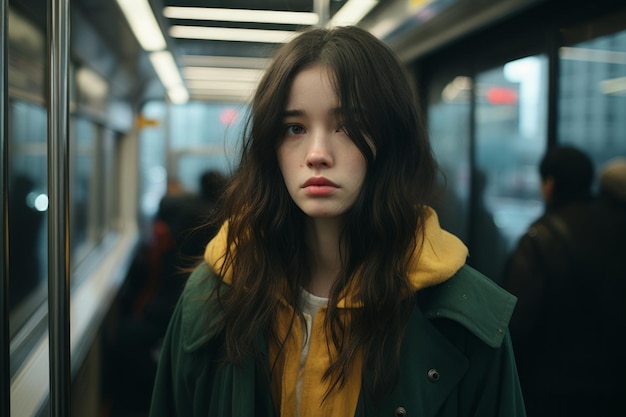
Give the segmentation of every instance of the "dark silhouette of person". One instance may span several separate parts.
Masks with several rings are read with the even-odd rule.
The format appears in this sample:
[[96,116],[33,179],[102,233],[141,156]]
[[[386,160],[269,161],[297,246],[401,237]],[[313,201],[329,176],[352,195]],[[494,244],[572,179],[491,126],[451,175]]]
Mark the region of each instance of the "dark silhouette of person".
[[199,180],[199,192],[195,194],[177,190],[166,195],[162,200],[153,225],[153,233],[151,245],[148,249],[148,279],[134,304],[133,313],[136,318],[153,322],[157,325],[159,339],[163,336],[176,303],[185,283],[183,271],[192,266],[202,257],[206,245],[217,232],[217,226],[213,225],[210,220],[225,185],[225,177],[217,171],[211,170],[203,173]]
[[217,205],[227,183],[227,177],[217,170],[208,170],[201,175],[199,181],[199,193],[189,200],[184,206],[181,212],[181,233],[176,237],[178,249],[178,263],[183,267],[191,267],[204,253],[206,244],[214,237],[218,230],[218,226],[212,220]]
[[497,282],[498,278],[502,276],[502,268],[507,256],[506,242],[494,220],[493,214],[485,203],[485,191],[487,187],[487,176],[483,171],[475,169],[472,174],[472,179],[473,193],[476,196],[472,204],[472,223],[471,227],[468,264],[490,277]]
[[38,240],[45,213],[36,209],[33,205],[28,203],[28,195],[34,191],[34,182],[27,175],[17,174],[9,188],[9,235],[10,239],[9,252],[9,306],[11,311],[18,306],[39,284],[41,279],[41,264],[38,254]]
[[160,202],[159,208],[152,224],[151,236],[146,245],[140,249],[128,275],[121,298],[121,314],[109,347],[110,362],[115,364],[108,377],[108,386],[114,398],[114,413],[123,410],[147,413],[155,377],[160,343],[165,333],[174,308],[186,281],[186,276],[182,272],[200,259],[206,245],[218,230],[211,224],[210,219],[227,180],[219,171],[210,170],[199,176],[199,193],[188,193],[175,178],[169,179],[166,193]]
[[[550,150],[542,159],[539,168],[546,212],[531,225],[509,260],[504,279],[504,287],[519,298],[510,326],[528,417],[557,416],[607,416],[626,415],[624,372],[626,368],[626,346],[622,336],[626,330],[626,286],[625,211],[602,196],[594,200],[591,190],[594,179],[593,161],[584,153],[570,145]],[[622,171],[621,190],[626,190]]]

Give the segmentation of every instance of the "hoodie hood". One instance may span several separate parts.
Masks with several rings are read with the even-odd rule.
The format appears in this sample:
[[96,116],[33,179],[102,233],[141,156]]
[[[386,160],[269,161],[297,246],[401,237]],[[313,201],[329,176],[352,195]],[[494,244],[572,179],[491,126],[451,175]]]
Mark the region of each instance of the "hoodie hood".
[[[454,275],[465,263],[468,253],[468,249],[459,238],[444,230],[440,226],[436,212],[428,207],[424,227],[424,240],[423,245],[418,244],[417,248],[411,260],[408,277],[411,287],[415,291],[444,282]],[[223,264],[227,239],[228,225],[225,221],[218,233],[208,244],[205,251],[204,260],[216,271],[220,271]],[[223,275],[223,281],[229,285],[232,281],[232,271],[228,268]]]

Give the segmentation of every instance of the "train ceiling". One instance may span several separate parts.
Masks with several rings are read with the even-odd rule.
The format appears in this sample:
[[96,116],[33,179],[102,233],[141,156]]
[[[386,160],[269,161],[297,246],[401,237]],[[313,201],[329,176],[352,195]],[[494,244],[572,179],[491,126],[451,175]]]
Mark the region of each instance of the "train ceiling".
[[[192,98],[203,99],[246,100],[275,50],[298,31],[313,26],[325,26],[347,4],[346,0],[152,0],[152,7],[178,64],[187,89]],[[355,3],[375,5],[379,1],[363,0],[351,0]]]
[[[109,85],[110,98],[114,100],[144,101],[166,97],[175,102],[187,99],[245,102],[249,99],[262,71],[277,48],[298,30],[313,26],[332,26],[334,21],[354,5],[372,5],[363,17],[351,22],[365,28],[387,43],[407,62],[455,38],[492,22],[501,17],[547,0],[170,0],[70,0],[72,61],[78,66],[89,67]],[[124,11],[124,3],[130,7],[130,15],[137,15],[142,2],[146,5],[163,39],[162,44],[144,47],[137,38],[148,33],[149,24],[140,21],[138,31],[133,31]],[[46,12],[53,2],[45,0],[10,0],[10,6],[36,22],[41,29],[46,27]],[[177,73],[174,77],[163,75],[157,68],[156,61],[168,61],[167,53]],[[183,86],[185,91],[181,94],[176,85]],[[278,17],[268,13],[279,12]]]

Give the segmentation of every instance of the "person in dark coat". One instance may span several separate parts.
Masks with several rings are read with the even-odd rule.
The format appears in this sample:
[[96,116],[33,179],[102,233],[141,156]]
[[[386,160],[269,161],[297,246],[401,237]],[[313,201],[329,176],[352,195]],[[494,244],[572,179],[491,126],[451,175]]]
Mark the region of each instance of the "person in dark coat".
[[177,263],[180,267],[187,268],[193,266],[203,254],[207,243],[214,237],[218,230],[217,226],[210,221],[216,210],[227,183],[227,177],[219,171],[211,169],[202,173],[199,180],[199,192],[187,201],[185,205],[179,209],[180,225],[181,232],[176,236],[177,244]]
[[[603,416],[626,415],[624,375],[626,351],[622,336],[626,330],[626,279],[626,218],[624,210],[614,201],[612,190],[626,190],[623,171],[621,180],[616,180],[611,170],[604,180],[600,199],[594,199],[591,192],[595,168],[589,157],[576,148],[566,146],[551,150],[543,158],[539,168],[542,190],[546,206],[545,213],[531,225],[512,255],[504,279],[504,287],[518,297],[518,304],[512,318],[510,328],[526,405],[528,417],[557,416]],[[611,187],[614,181],[624,188]]]
[[309,417],[390,416],[453,417],[526,417],[507,325],[517,299],[467,264],[467,248],[460,239],[440,227],[437,214],[430,206],[437,168],[411,86],[397,57],[376,37],[357,27],[306,30],[280,48],[255,91],[243,137],[240,161],[219,208],[219,233],[208,243],[203,259],[190,276],[164,338],[151,404],[150,417]]

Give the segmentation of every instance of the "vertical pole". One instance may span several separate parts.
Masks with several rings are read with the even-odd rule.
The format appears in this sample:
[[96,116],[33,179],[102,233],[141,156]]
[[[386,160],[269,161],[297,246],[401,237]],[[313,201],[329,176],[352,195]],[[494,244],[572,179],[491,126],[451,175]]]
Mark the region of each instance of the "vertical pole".
[[477,147],[478,146],[477,139],[477,94],[476,90],[478,73],[475,65],[472,65],[471,71],[470,106],[468,125],[469,131],[469,144],[470,190],[469,199],[470,197],[468,218],[469,220],[467,229],[469,246],[470,249],[477,246],[481,230],[477,230],[477,220],[476,222],[478,200],[484,196],[477,194],[478,190],[476,186],[477,182],[476,177],[478,169],[476,156],[478,152]]
[[10,344],[9,321],[9,270],[8,266],[9,262],[8,255],[9,246],[8,235],[8,143],[8,57],[8,0],[0,0],[0,188],[0,275],[0,417],[10,417]]
[[69,103],[69,0],[50,0],[48,11],[48,71],[49,83],[47,93],[48,119],[48,189],[49,201],[48,224],[48,308],[49,333],[50,387],[50,417],[70,417],[70,407],[71,379],[70,372],[69,261]]
[[319,18],[318,27],[325,27],[330,19],[330,0],[314,0],[314,12],[318,14]]

